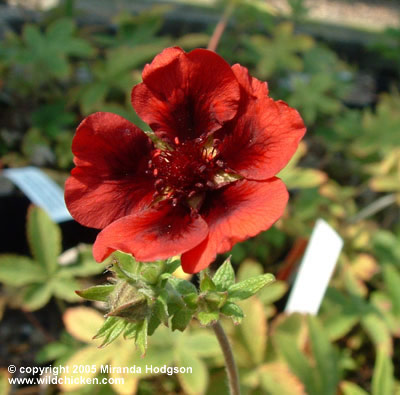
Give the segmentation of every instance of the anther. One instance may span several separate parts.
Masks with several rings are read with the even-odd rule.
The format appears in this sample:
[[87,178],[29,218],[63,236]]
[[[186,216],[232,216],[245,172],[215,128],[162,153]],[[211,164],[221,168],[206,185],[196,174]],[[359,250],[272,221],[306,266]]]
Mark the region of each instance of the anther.
[[154,151],[152,155],[153,159],[157,157],[161,154],[161,150],[159,149],[158,149]]
[[219,145],[220,145],[221,141],[222,140],[216,139],[214,139],[213,143],[213,147],[215,147]]
[[154,185],[157,191],[161,191],[162,187],[163,187],[164,181],[161,179],[157,179]]
[[203,184],[199,182],[200,183],[196,183],[195,186],[196,188],[200,189],[204,188],[204,184]]
[[158,170],[156,167],[153,171],[154,178],[155,176],[156,178],[158,174]]
[[208,180],[206,183],[206,185],[210,188],[214,188],[214,183],[212,181]]
[[178,203],[178,199],[177,198],[173,198],[172,201],[172,203],[171,203],[173,207],[176,207]]
[[175,137],[174,140],[175,144],[178,145],[180,144],[179,138],[177,137]]
[[194,191],[189,192],[188,197],[189,199],[193,197],[197,192],[193,190]]
[[202,173],[206,170],[207,166],[203,164],[203,165],[200,166],[198,170],[199,170],[200,173]]
[[153,165],[152,160],[149,160],[148,163],[148,167],[149,169],[152,168]]
[[217,166],[221,168],[224,167],[224,162],[221,160],[217,160],[216,163]]

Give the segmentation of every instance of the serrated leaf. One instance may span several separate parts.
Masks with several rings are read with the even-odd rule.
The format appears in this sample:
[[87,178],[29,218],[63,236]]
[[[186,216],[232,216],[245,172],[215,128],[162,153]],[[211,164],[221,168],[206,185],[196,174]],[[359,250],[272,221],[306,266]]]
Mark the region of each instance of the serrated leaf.
[[225,260],[225,261],[218,269],[213,277],[213,281],[219,291],[224,291],[228,289],[229,287],[235,283],[235,273],[231,264],[230,257]]
[[27,234],[28,240],[34,259],[46,269],[48,273],[54,273],[58,267],[57,259],[61,252],[61,232],[59,226],[53,222],[47,214],[41,209],[37,207],[31,206],[28,213],[27,228]]
[[393,363],[390,357],[382,351],[378,351],[375,363],[373,376],[372,379],[372,395],[393,394],[394,384],[394,375],[393,377],[394,370]]
[[183,308],[175,313],[171,320],[171,323],[172,331],[178,330],[182,332],[184,331],[189,324],[191,320],[193,315],[193,311],[188,309]]
[[219,316],[219,313],[217,312],[210,312],[202,311],[197,314],[197,316],[201,325],[206,326],[218,320]]
[[36,310],[46,305],[50,299],[52,294],[52,287],[50,283],[44,283],[42,284],[36,284],[28,285],[24,290],[22,303],[24,308],[30,311]]
[[99,285],[90,287],[83,290],[79,290],[75,292],[81,297],[85,299],[96,301],[101,301],[105,302],[107,301],[110,294],[114,290],[115,286],[114,284],[107,284],[103,285]]
[[[86,343],[92,343],[94,335],[98,332],[100,327],[102,327],[105,321],[103,317],[100,313],[95,310],[91,308],[81,306],[67,309],[63,316],[63,320],[66,330],[70,334],[75,338]],[[109,320],[108,324],[112,323]]]
[[0,255],[0,281],[11,286],[21,286],[30,284],[36,282],[42,282],[46,280],[47,276],[46,272],[41,265],[36,263],[27,257],[15,255],[7,255]]
[[241,308],[236,304],[231,302],[227,302],[221,309],[220,311],[225,315],[231,317],[234,323],[236,324],[240,324],[244,315],[244,314]]
[[254,295],[261,289],[265,286],[273,282],[276,278],[271,274],[265,274],[250,278],[235,284],[229,287],[228,292],[228,301],[242,300],[246,299]]

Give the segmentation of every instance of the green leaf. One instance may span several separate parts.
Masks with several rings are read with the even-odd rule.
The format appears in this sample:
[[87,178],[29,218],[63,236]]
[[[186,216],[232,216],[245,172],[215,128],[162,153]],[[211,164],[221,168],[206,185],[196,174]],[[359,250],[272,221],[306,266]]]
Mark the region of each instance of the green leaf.
[[242,335],[251,360],[257,365],[262,363],[264,357],[267,341],[267,318],[264,311],[264,306],[258,298],[254,298],[253,300],[247,300],[240,303],[242,309],[245,317],[241,325],[238,329]]
[[178,257],[171,257],[173,258],[169,258],[165,263],[165,267],[164,272],[172,274],[181,264],[180,258]]
[[259,372],[261,388],[269,395],[305,395],[304,387],[300,380],[288,369],[287,365],[280,362],[274,362],[262,365],[258,370]]
[[105,321],[102,315],[97,311],[91,308],[81,306],[79,307],[68,308],[63,315],[63,319],[64,325],[68,333],[76,339],[86,343],[92,343],[94,335],[102,330],[104,331],[110,327],[113,321],[110,317]]
[[52,286],[53,294],[57,297],[64,300],[72,303],[80,300],[79,296],[74,292],[79,288],[79,284],[75,279],[71,278],[57,278],[52,281]]
[[217,312],[210,312],[202,311],[197,314],[197,316],[201,325],[206,326],[218,320],[219,316],[219,313]]
[[175,363],[180,367],[185,367],[183,368],[192,367],[192,373],[178,373],[178,379],[184,390],[186,394],[191,395],[199,395],[204,393],[208,385],[208,370],[205,364],[198,358],[188,351],[183,348],[179,349],[178,359]]
[[141,322],[137,324],[137,329],[136,333],[135,342],[141,353],[142,358],[146,353],[147,343],[148,326],[148,322],[147,319],[146,319]]
[[[104,337],[113,337],[112,333],[113,333],[114,329],[116,333],[119,332],[118,335],[123,331],[121,330],[120,332],[120,330],[122,326],[121,324],[125,321],[119,317],[107,317],[103,325],[97,332],[93,338],[94,339],[96,339]],[[113,339],[117,338],[115,336]]]
[[265,286],[273,282],[276,278],[271,274],[265,274],[250,278],[235,284],[229,287],[228,292],[228,301],[242,300],[246,299],[252,296]]
[[114,290],[115,286],[114,284],[107,284],[105,285],[99,285],[90,287],[83,290],[76,291],[77,294],[81,297],[85,299],[96,301],[101,301],[106,302],[110,293]]
[[112,260],[114,268],[118,277],[125,279],[136,279],[135,274],[136,276],[140,265],[135,259],[132,255],[118,251],[115,251],[112,255]]
[[390,296],[392,303],[392,310],[395,315],[400,316],[400,274],[398,270],[392,265],[387,264],[383,266],[383,276],[387,291]]
[[194,293],[198,294],[197,293],[197,289],[194,284],[193,284],[189,281],[183,279],[173,278],[170,279],[170,284],[172,284],[176,290],[180,295],[188,295]]
[[0,281],[11,286],[21,286],[30,284],[36,282],[41,282],[46,281],[47,275],[42,266],[34,262],[30,259],[24,256],[12,255],[0,255]]
[[225,315],[231,317],[235,325],[236,324],[240,324],[244,315],[242,309],[236,304],[231,302],[227,302],[221,309],[220,311]]
[[23,297],[23,307],[28,310],[31,311],[37,310],[47,304],[51,297],[52,287],[50,283],[44,283],[42,284],[34,284],[27,286],[24,292]]
[[288,289],[288,286],[286,282],[282,281],[275,281],[275,282],[269,285],[269,286],[262,289],[257,296],[262,301],[264,305],[269,305],[275,302],[280,299],[284,296]]
[[211,357],[220,355],[221,351],[219,344],[214,334],[202,330],[197,332],[189,332],[188,336],[185,336],[183,342],[183,347],[187,352],[191,352],[196,355],[202,357]]
[[178,330],[182,332],[184,331],[189,324],[191,320],[193,315],[193,311],[188,309],[183,308],[175,313],[171,321],[172,330]]
[[368,393],[356,384],[348,381],[342,381],[340,385],[340,388],[343,394],[344,395],[368,395]]
[[219,291],[224,291],[226,290],[235,283],[235,273],[231,264],[230,257],[228,257],[225,261],[218,269],[213,277],[213,281]]
[[372,379],[372,395],[393,394],[394,384],[394,375],[393,377],[394,370],[393,363],[390,357],[380,350],[377,354],[376,363],[375,361],[374,371]]
[[27,235],[32,253],[36,261],[44,267],[45,267],[48,273],[54,273],[58,268],[57,259],[61,252],[61,232],[59,226],[53,222],[47,214],[41,209],[35,206],[31,206],[28,213],[27,228]]
[[60,342],[54,342],[46,345],[36,354],[35,361],[40,364],[44,364],[44,363],[56,360],[62,357],[69,352],[71,346]]
[[291,371],[301,380],[305,387],[307,395],[320,395],[314,370],[305,356],[298,347],[296,340],[294,336],[281,333],[276,333],[273,340],[276,342],[276,348],[283,356],[288,364]]
[[314,358],[316,362],[316,369],[319,374],[318,375],[321,381],[321,391],[328,395],[329,394],[334,395],[337,391],[337,386],[339,382],[338,359],[337,355],[334,350],[327,335],[317,318],[308,315],[308,324],[310,336],[310,340]]
[[208,274],[206,270],[202,270],[204,271],[200,272],[200,290],[203,292],[211,290],[216,290],[216,287],[213,281],[209,275]]
[[157,317],[164,325],[168,325],[169,314],[168,313],[168,306],[167,302],[168,298],[168,295],[166,290],[162,290],[159,295],[153,306],[153,308],[155,312]]
[[372,313],[363,315],[360,322],[365,331],[369,336],[374,344],[377,351],[382,351],[389,355],[392,353],[393,345],[392,337],[388,328],[384,320],[379,315]]

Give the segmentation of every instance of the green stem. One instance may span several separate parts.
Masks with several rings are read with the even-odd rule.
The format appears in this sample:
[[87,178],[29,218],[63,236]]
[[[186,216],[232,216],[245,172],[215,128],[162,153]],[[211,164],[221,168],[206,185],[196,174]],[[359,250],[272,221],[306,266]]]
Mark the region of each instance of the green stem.
[[229,383],[230,391],[230,395],[240,395],[239,377],[237,368],[232,350],[229,341],[223,328],[219,322],[217,321],[212,327],[218,340],[224,356],[225,360],[227,374]]

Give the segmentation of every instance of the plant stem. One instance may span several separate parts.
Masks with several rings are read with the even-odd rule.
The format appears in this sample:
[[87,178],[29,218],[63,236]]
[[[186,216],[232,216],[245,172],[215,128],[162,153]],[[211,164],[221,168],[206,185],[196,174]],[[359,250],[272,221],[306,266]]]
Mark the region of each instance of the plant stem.
[[240,395],[239,377],[237,368],[232,350],[229,341],[223,328],[219,322],[217,321],[212,327],[218,340],[222,350],[224,356],[226,367],[227,374],[229,382],[230,391],[230,395]]
[[208,45],[207,49],[216,52],[217,46],[227,25],[228,21],[234,10],[234,6],[233,1],[230,1],[225,9],[223,14],[220,20],[216,26]]
[[349,223],[355,223],[367,218],[373,215],[391,205],[396,202],[396,195],[393,193],[381,197],[376,200],[372,203],[360,211],[360,212],[349,219]]

